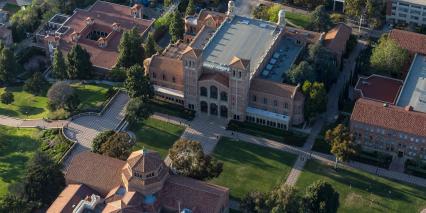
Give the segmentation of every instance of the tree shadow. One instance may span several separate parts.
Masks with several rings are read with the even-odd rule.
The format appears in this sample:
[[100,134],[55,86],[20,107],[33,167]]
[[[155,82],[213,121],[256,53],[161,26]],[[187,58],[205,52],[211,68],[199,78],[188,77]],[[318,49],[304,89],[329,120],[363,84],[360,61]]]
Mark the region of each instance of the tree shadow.
[[45,110],[46,109],[36,107],[28,106],[20,106],[19,108],[19,112],[24,115],[36,115],[44,112]]
[[20,114],[15,111],[10,109],[9,109],[1,107],[0,108],[0,115],[4,115],[9,116],[16,117]]
[[25,170],[26,164],[29,158],[29,157],[26,156],[21,154],[16,153],[6,156],[0,158],[0,159],[2,166],[0,166],[0,176],[3,181],[7,183],[11,183],[17,181],[23,173]]

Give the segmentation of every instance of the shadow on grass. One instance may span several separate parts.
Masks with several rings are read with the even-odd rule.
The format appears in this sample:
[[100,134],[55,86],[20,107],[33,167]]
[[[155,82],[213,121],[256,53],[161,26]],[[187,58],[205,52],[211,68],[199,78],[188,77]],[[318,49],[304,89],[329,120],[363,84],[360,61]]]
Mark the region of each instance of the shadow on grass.
[[18,117],[18,115],[19,115],[16,111],[5,108],[0,108],[0,115],[12,116],[13,117]]
[[237,164],[251,164],[257,167],[264,169],[277,169],[269,165],[268,163],[264,162],[262,158],[265,158],[272,161],[283,163],[288,166],[292,167],[296,159],[295,155],[277,150],[252,144],[246,142],[238,141],[234,141],[230,139],[226,138],[222,138],[218,144],[217,144],[213,154],[215,158],[221,161],[234,163]]
[[[410,200],[407,196],[407,194],[426,200],[426,194],[421,195],[413,190],[409,190],[397,188],[389,183],[388,184],[381,182],[362,174],[346,169],[340,168],[336,171],[329,166],[323,164],[320,166],[318,162],[313,163],[310,160],[309,164],[314,164],[309,166],[309,171],[318,175],[327,177],[335,181],[340,183],[368,193],[385,198],[399,201],[410,202]],[[329,168],[325,171],[320,167],[324,167]],[[385,178],[383,178],[389,181],[393,181]],[[400,184],[406,186],[411,186],[409,185]],[[420,188],[416,186],[412,187]]]
[[28,161],[29,157],[17,153],[9,155],[0,158],[1,163],[0,170],[0,176],[3,181],[7,183],[11,183],[18,180],[23,173],[25,169],[27,161]]
[[19,112],[24,115],[36,115],[44,112],[44,110],[45,109],[36,107],[28,106],[20,106],[19,108]]

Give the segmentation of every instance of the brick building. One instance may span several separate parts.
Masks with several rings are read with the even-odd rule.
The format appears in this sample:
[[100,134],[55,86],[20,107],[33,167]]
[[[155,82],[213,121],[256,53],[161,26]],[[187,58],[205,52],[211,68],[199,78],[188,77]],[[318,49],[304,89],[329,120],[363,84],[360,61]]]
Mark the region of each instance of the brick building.
[[[145,61],[145,70],[154,84],[157,97],[180,104],[195,111],[228,119],[247,121],[282,129],[287,129],[292,125],[302,124],[304,120],[303,112],[304,98],[298,85],[290,85],[283,83],[285,75],[299,58],[307,45],[318,42],[324,42],[325,34],[293,28],[286,26],[285,11],[281,10],[279,14],[279,19],[277,23],[239,16],[234,14],[234,3],[230,0],[226,14],[203,10],[198,15],[186,17],[185,22],[185,30],[184,41],[169,45],[162,53],[154,55]],[[326,43],[339,52],[346,45],[347,33],[339,33],[345,27],[336,27]]]

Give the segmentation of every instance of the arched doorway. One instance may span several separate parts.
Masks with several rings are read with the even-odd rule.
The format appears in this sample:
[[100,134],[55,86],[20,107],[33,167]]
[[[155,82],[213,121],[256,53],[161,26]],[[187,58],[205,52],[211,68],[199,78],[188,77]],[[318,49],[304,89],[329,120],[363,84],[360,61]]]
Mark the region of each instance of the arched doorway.
[[216,104],[212,103],[210,105],[210,114],[213,115],[218,115],[218,108]]
[[226,106],[220,106],[220,116],[226,118],[228,117],[228,111]]
[[201,109],[201,112],[206,113],[208,113],[208,105],[205,101],[201,101],[200,105]]

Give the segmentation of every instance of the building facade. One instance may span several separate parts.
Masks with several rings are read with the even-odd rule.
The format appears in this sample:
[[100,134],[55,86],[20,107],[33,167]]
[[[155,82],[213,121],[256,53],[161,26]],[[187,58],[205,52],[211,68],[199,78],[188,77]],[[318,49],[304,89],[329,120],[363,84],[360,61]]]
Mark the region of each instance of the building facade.
[[197,112],[232,120],[248,121],[277,128],[287,129],[292,125],[302,124],[304,120],[303,112],[304,98],[298,85],[290,85],[283,83],[283,77],[299,57],[304,47],[311,43],[320,42],[322,37],[319,33],[287,27],[283,9],[279,14],[279,21],[275,23],[234,15],[234,3],[230,1],[228,7],[228,12],[224,14],[211,11],[203,10],[196,16],[190,16],[185,19],[185,33],[183,41],[170,45],[160,54],[154,55],[145,61],[145,70],[153,83],[157,97],[180,104]]
[[392,154],[399,157],[414,158],[426,160],[426,114],[414,111],[412,107],[406,107],[404,108],[376,101],[359,98],[356,103],[350,121],[350,129],[356,142],[362,145],[363,149],[375,150]]
[[405,24],[411,24],[419,26],[426,26],[426,1],[422,0],[387,0],[387,8],[386,17],[387,21],[396,24],[400,23]]

